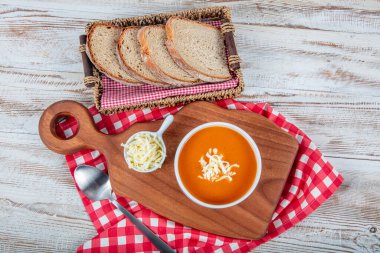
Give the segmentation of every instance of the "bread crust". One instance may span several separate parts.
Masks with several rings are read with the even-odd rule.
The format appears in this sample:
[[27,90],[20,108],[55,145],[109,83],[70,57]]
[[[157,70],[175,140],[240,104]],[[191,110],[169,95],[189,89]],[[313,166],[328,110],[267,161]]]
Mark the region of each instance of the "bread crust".
[[170,54],[175,62],[182,68],[193,76],[194,76],[201,80],[208,82],[220,82],[232,79],[231,75],[225,76],[220,76],[207,74],[195,69],[187,63],[176,49],[174,45],[174,40],[173,42],[174,34],[172,23],[176,20],[180,19],[200,25],[204,26],[210,29],[215,29],[220,30],[212,25],[205,24],[200,22],[194,21],[182,17],[176,16],[172,16],[167,22],[165,26],[167,37],[166,45]]
[[134,80],[123,78],[118,77],[110,73],[94,60],[93,50],[91,48],[91,43],[89,43],[93,34],[94,29],[96,29],[96,27],[101,27],[99,26],[118,28],[119,30],[119,27],[113,26],[112,25],[98,24],[99,25],[94,25],[88,33],[87,38],[86,49],[86,53],[89,58],[99,71],[103,73],[113,80],[126,85],[139,86],[143,85],[144,84],[138,81],[139,80]]
[[[150,26],[145,26],[140,29],[137,36],[141,47],[141,56],[148,69],[154,73],[157,77],[165,82],[178,86],[188,86],[195,85],[200,83],[199,81],[191,82],[186,81],[175,78],[167,73],[166,73],[155,63],[150,55],[150,52],[148,42],[145,35],[145,30],[150,28]],[[161,27],[164,25],[156,25]]]
[[125,58],[125,57],[122,50],[121,51],[121,46],[123,42],[123,36],[128,30],[133,29],[140,29],[140,27],[136,26],[132,26],[130,27],[124,28],[121,34],[120,35],[117,45],[117,56],[120,64],[124,70],[134,78],[142,82],[153,85],[161,87],[170,87],[171,85],[167,83],[163,82],[156,82],[156,81],[146,77],[142,75],[136,71],[126,63]]

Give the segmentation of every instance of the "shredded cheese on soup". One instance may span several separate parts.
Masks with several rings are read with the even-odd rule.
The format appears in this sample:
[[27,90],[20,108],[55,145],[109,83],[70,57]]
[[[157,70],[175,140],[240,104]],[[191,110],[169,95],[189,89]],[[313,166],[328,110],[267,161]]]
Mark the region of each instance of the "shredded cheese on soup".
[[233,168],[239,168],[238,164],[231,164],[227,161],[223,160],[223,155],[218,153],[218,149],[214,148],[210,148],[206,154],[206,159],[203,155],[200,159],[199,162],[202,167],[202,175],[198,176],[199,178],[204,180],[208,180],[212,182],[217,182],[226,179],[232,182],[234,174],[236,176],[236,172],[230,170]]
[[129,167],[132,168],[143,171],[148,171],[155,168],[160,165],[164,157],[163,149],[161,140],[153,133],[139,133],[133,137],[133,139],[124,144],[120,144],[123,146],[126,153],[125,159]]

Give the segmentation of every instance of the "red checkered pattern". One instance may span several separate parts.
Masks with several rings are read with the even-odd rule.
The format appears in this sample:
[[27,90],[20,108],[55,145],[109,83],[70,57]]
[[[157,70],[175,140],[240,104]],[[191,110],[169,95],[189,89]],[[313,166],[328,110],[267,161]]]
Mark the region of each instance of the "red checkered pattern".
[[[118,196],[118,201],[165,241],[179,252],[246,252],[253,249],[259,245],[272,239],[284,232],[308,216],[334,193],[343,181],[343,177],[339,174],[323,156],[308,136],[265,103],[245,103],[237,102],[231,99],[227,99],[216,102],[219,106],[229,109],[245,110],[262,115],[270,120],[295,137],[299,144],[299,150],[289,177],[275,212],[267,233],[262,239],[253,241],[233,239],[214,235],[186,227],[160,216],[131,200]],[[86,242],[78,248],[78,252],[153,252],[158,250],[108,201],[90,201],[79,191],[80,196],[89,215],[98,233],[94,238]],[[176,114],[182,107],[170,107],[138,110],[107,116],[99,114],[95,107],[91,107],[89,110],[98,129],[106,134],[114,134],[124,131],[133,123],[160,119],[169,114]],[[96,151],[90,150],[84,150],[75,154],[66,156],[67,163],[72,174],[77,165],[86,164],[97,167],[106,171],[106,162],[104,157]],[[58,134],[62,135],[75,133],[76,126],[71,119],[66,119],[57,130]]]
[[[127,105],[136,105],[141,103],[165,98],[178,96],[199,94],[222,90],[230,89],[238,86],[239,80],[231,73],[233,75],[233,79],[224,82],[214,83],[209,83],[190,87],[168,88],[159,87],[145,83],[143,86],[128,86],[115,81],[103,74],[102,75],[102,80],[103,90],[101,100],[101,108],[107,109]],[[221,21],[211,21],[205,22],[218,28],[221,24]],[[226,55],[228,58],[228,52],[226,48]]]
[[101,107],[106,109],[126,105],[133,105],[164,98],[185,95],[190,95],[204,93],[221,90],[224,90],[236,87],[238,84],[238,79],[236,78],[223,82],[211,84],[207,84],[188,87],[172,88],[165,88],[147,84],[142,85],[144,86],[127,86],[111,79],[104,75],[102,75],[103,92],[101,99]]

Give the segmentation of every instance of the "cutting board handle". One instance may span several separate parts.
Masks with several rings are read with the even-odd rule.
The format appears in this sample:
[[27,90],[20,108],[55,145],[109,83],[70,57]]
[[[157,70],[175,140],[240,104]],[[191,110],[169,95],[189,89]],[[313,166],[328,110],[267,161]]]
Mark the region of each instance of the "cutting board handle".
[[[88,109],[76,101],[64,100],[55,103],[48,107],[43,113],[39,122],[39,133],[42,141],[52,151],[62,154],[71,154],[87,148],[96,149],[99,143],[100,139],[105,137],[102,133],[97,130]],[[58,118],[71,116],[75,118],[78,124],[78,129],[74,136],[68,139],[63,139],[56,134],[55,128]]]

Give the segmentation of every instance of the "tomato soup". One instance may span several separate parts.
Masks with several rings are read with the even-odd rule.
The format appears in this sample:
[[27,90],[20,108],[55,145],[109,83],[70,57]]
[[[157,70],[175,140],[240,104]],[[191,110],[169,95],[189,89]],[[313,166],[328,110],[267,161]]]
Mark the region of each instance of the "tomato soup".
[[[255,179],[257,171],[257,161],[253,149],[247,140],[239,133],[229,128],[221,126],[211,126],[202,129],[192,135],[184,145],[180,153],[178,161],[178,171],[182,182],[186,189],[197,199],[208,204],[219,205],[227,204],[240,199],[243,195],[249,191]],[[232,176],[228,179],[217,181],[213,181],[202,178],[202,167],[200,159],[210,152],[211,148],[211,153],[215,154],[215,150],[222,155],[224,161],[238,166],[231,167]]]

